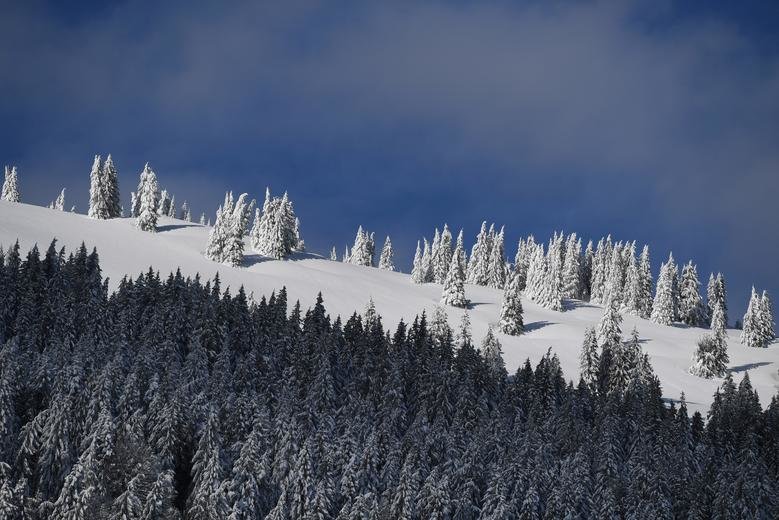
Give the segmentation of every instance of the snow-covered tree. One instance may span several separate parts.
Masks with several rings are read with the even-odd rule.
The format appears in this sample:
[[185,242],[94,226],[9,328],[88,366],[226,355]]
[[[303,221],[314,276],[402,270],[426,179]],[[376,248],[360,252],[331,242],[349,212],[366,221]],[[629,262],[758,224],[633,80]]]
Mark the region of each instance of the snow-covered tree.
[[487,368],[494,380],[499,381],[503,381],[507,375],[505,364],[502,354],[502,347],[496,336],[494,335],[492,327],[489,327],[481,346],[481,353]]
[[677,277],[677,269],[673,258],[673,254],[671,253],[667,262],[662,264],[656,290],[651,318],[655,322],[664,325],[670,325],[675,321],[678,313],[678,300],[675,281]]
[[458,255],[454,254],[452,257],[446,279],[444,283],[441,300],[441,304],[457,307],[465,307],[467,303],[464,286],[465,278]]
[[704,326],[706,319],[702,298],[700,294],[700,284],[697,272],[697,267],[690,261],[684,267],[682,271],[682,277],[680,287],[679,313],[682,322],[690,326],[697,327]]
[[299,233],[299,222],[297,225],[293,205],[286,192],[281,198],[275,197],[271,198],[270,190],[266,188],[266,194],[261,213],[256,210],[254,223],[250,232],[250,242],[253,249],[263,255],[278,259],[286,258],[302,245],[302,240]]
[[520,334],[524,331],[523,314],[523,310],[521,302],[521,292],[519,286],[519,276],[517,272],[510,275],[509,281],[505,286],[502,305],[500,315],[500,331],[506,334],[515,336]]
[[566,241],[562,278],[562,294],[564,298],[581,298],[583,291],[581,280],[581,242],[577,237],[576,233],[572,233]]
[[711,323],[711,333],[703,335],[698,342],[696,351],[693,356],[693,362],[689,372],[703,378],[724,377],[729,361],[727,350],[727,334],[723,308],[721,302],[716,302],[713,311]]
[[452,252],[452,235],[447,224],[444,224],[443,232],[441,234],[438,241],[434,240],[431,262],[432,263],[433,275],[435,283],[444,283],[451,262]]
[[492,247],[488,258],[487,271],[487,285],[494,288],[503,289],[506,281],[506,265],[504,241],[504,229],[502,228],[492,241]]
[[588,327],[585,331],[584,339],[580,356],[580,373],[582,380],[589,384],[594,385],[597,381],[600,362],[598,351],[598,341],[597,334],[594,327]]
[[773,310],[773,306],[767,291],[763,290],[760,300],[760,329],[767,344],[773,341],[776,337]]
[[150,167],[148,163],[146,163],[143,170],[140,175],[140,180],[136,194],[137,210],[136,226],[142,230],[152,232],[156,231],[156,227],[158,215],[159,195],[159,188],[155,172]]
[[65,188],[62,188],[61,192],[52,204],[52,209],[54,209],[60,211],[64,211],[65,201]]
[[13,202],[20,202],[20,193],[18,183],[18,174],[16,166],[9,167],[5,165],[4,178],[4,183],[2,189],[2,200]]
[[200,217],[199,220],[199,224],[205,226],[206,224],[206,216],[204,212],[202,212]]
[[391,271],[395,271],[394,259],[394,255],[391,241],[389,236],[387,236],[384,243],[381,253],[379,263],[379,269]]
[[192,222],[192,218],[191,211],[190,207],[187,201],[184,201],[181,207],[180,214],[180,219],[185,221],[188,222]]
[[599,323],[597,337],[599,346],[603,348],[613,348],[619,345],[622,340],[620,325],[623,319],[617,309],[616,304],[609,300],[604,307],[604,312]]
[[363,230],[362,226],[359,226],[350,255],[350,263],[357,265],[369,267],[373,266],[373,252],[372,239],[370,234]]
[[337,247],[333,246],[330,252],[330,260],[333,261],[338,261],[337,253],[336,248]]
[[753,286],[747,310],[743,320],[743,326],[740,339],[742,344],[751,347],[765,348],[775,337],[772,308],[770,300],[764,291],[762,296],[758,294]]
[[712,273],[709,278],[707,286],[707,316],[710,322],[711,321],[714,309],[717,304],[721,305],[724,312],[724,316],[726,324],[728,319],[727,294],[724,277],[720,272],[716,276]]
[[217,209],[215,225],[210,231],[205,255],[211,260],[233,266],[241,265],[243,258],[244,243],[243,239],[248,221],[248,215],[247,194],[241,194],[236,202],[234,202],[232,191],[225,194],[224,204]]
[[170,204],[171,200],[170,195],[166,189],[162,189],[160,193],[160,198],[158,206],[158,212],[160,216],[167,216],[169,212],[170,208]]
[[100,155],[95,155],[90,175],[90,194],[88,216],[94,219],[106,219],[110,218],[109,207],[109,202],[107,198],[108,193],[105,184],[102,159]]
[[411,278],[412,282],[419,284],[424,283],[424,275],[422,261],[422,250],[420,242],[418,240],[412,266]]
[[718,354],[718,342],[714,337],[709,334],[704,334],[698,341],[696,350],[693,355],[693,363],[689,370],[691,374],[707,379],[715,377],[722,377],[727,367],[726,363],[723,363],[721,358]]
[[421,268],[423,283],[428,283],[433,282],[434,278],[432,262],[432,254],[430,245],[427,239],[423,239],[423,252],[421,260]]
[[114,164],[111,153],[106,159],[102,167],[101,173],[102,177],[102,184],[105,191],[104,199],[105,197],[108,218],[120,218],[122,215],[122,209],[118,178],[118,172]]
[[176,212],[175,195],[172,195],[168,206],[168,210],[166,216],[170,217],[171,218],[175,218],[176,216]]
[[491,251],[491,247],[489,234],[487,230],[487,224],[485,220],[482,225],[475,244],[473,245],[468,263],[467,282],[479,285],[486,285],[488,281],[489,258]]

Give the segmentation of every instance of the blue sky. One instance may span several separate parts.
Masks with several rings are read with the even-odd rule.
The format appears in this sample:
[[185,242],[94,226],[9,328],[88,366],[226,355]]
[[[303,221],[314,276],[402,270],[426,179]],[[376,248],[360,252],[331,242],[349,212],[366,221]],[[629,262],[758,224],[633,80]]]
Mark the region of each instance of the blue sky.
[[672,250],[678,261],[696,260],[704,282],[710,271],[724,271],[729,284],[731,310],[743,312],[750,285],[779,291],[779,211],[776,204],[779,179],[779,4],[772,2],[587,2],[237,2],[205,4],[170,2],[0,2],[0,71],[0,162],[19,165],[24,201],[45,204],[66,186],[69,201],[85,209],[92,155],[112,152],[118,167],[125,206],[144,163],[149,160],[164,186],[199,211],[213,212],[227,189],[262,197],[266,184],[275,192],[290,191],[310,250],[325,252],[334,243],[340,252],[360,225],[393,238],[399,265],[408,267],[417,238],[446,222],[464,230],[470,243],[483,219],[506,225],[512,257],[518,237],[532,233],[545,240],[554,230],[574,231],[595,239],[605,234],[649,244],[656,264]]

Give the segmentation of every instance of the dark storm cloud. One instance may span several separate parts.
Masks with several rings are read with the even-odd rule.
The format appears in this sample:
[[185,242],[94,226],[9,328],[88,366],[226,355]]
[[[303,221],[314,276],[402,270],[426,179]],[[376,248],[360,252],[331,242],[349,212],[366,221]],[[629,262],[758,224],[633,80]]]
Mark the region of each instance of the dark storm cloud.
[[[657,259],[671,249],[702,262],[702,268],[728,271],[743,300],[748,282],[779,288],[775,265],[779,216],[774,202],[779,184],[779,59],[759,46],[745,29],[719,16],[679,17],[676,3],[545,2],[521,4],[499,2],[326,4],[302,2],[225,4],[220,6],[125,3],[65,12],[42,3],[4,7],[0,30],[6,37],[0,52],[0,113],[6,123],[0,132],[2,159],[19,163],[30,177],[53,178],[84,192],[91,153],[111,149],[119,158],[127,189],[145,160],[154,162],[170,186],[209,210],[219,202],[218,192],[227,188],[261,193],[266,182],[297,192],[297,206],[321,222],[312,226],[323,243],[342,242],[360,222],[388,231],[423,230],[445,218],[473,229],[484,215],[503,221],[516,233],[565,227],[587,233],[614,232],[652,242]],[[28,191],[45,203],[56,194],[56,187],[43,184]],[[399,209],[399,219],[372,213],[369,209],[382,204]],[[336,207],[338,215],[323,215],[323,209]]]

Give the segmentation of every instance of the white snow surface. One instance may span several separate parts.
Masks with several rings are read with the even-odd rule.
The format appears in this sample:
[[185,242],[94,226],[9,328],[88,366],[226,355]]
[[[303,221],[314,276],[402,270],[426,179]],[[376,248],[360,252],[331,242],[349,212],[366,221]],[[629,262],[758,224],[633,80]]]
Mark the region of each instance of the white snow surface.
[[[157,233],[144,232],[134,227],[134,219],[94,220],[82,215],[24,204],[0,201],[0,242],[7,250],[18,238],[23,254],[36,243],[43,254],[53,238],[70,253],[83,243],[98,250],[103,275],[109,277],[113,289],[124,275],[136,276],[152,267],[163,276],[179,268],[185,276],[199,273],[205,279],[219,272],[224,287],[230,286],[234,295],[240,285],[257,299],[286,285],[290,303],[299,300],[304,309],[312,305],[318,292],[322,292],[326,309],[334,317],[340,314],[345,320],[355,311],[362,312],[369,299],[373,300],[386,328],[393,331],[401,318],[408,322],[424,310],[430,315],[440,301],[441,284],[413,284],[409,275],[337,262],[309,254],[281,261],[264,258],[247,250],[243,267],[234,268],[208,261],[203,255],[210,227],[160,216]],[[518,338],[499,334],[507,369],[512,374],[528,357],[534,365],[550,347],[559,357],[566,379],[578,380],[580,348],[586,327],[597,324],[602,314],[602,306],[576,301],[566,302],[566,312],[556,312],[539,307],[527,299],[523,299],[526,333]],[[722,379],[705,380],[687,373],[697,340],[706,330],[679,325],[663,326],[626,314],[622,326],[625,339],[635,325],[639,332],[644,350],[649,353],[654,370],[660,378],[665,398],[677,400],[684,391],[689,408],[705,414]],[[760,394],[762,406],[766,406],[779,387],[779,341],[764,349],[747,348],[738,342],[739,330],[729,330],[728,352],[730,357],[729,367],[737,383],[748,370],[752,384]],[[479,345],[489,325],[497,325],[503,291],[467,284],[466,296],[472,303],[469,310],[474,340]],[[450,324],[457,329],[464,310],[447,307]]]

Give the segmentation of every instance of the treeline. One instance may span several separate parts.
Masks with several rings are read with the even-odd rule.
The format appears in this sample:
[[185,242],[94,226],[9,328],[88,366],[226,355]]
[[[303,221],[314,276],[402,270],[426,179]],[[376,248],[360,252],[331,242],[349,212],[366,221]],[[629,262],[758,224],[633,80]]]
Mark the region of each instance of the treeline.
[[241,289],[233,293],[218,282],[150,272],[122,282],[110,295],[96,254],[83,247],[69,255],[53,243],[44,254],[33,248],[22,258],[17,244],[0,258],[0,517],[16,519],[210,519],[214,518],[331,519],[395,518],[416,519],[596,518],[776,518],[779,480],[779,402],[775,397],[764,411],[746,375],[737,388],[729,376],[716,394],[706,422],[698,412],[689,417],[685,404],[664,404],[659,383],[647,369],[614,386],[614,370],[600,369],[590,382],[566,382],[556,357],[548,352],[533,369],[528,361],[512,377],[507,375],[494,334],[475,344],[466,318],[458,331],[451,329],[442,310],[388,330],[372,306],[344,321],[328,316],[321,295],[305,313],[298,302],[290,306],[284,289],[258,302],[250,301]]

